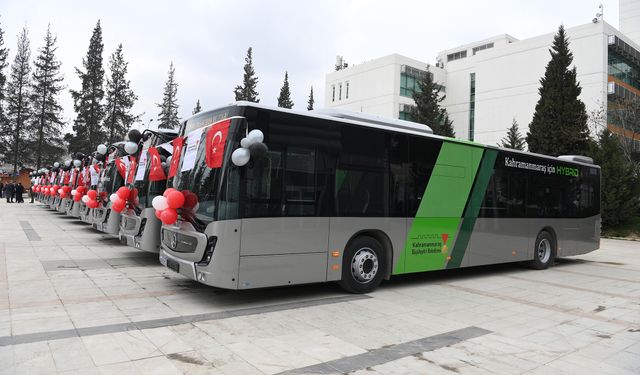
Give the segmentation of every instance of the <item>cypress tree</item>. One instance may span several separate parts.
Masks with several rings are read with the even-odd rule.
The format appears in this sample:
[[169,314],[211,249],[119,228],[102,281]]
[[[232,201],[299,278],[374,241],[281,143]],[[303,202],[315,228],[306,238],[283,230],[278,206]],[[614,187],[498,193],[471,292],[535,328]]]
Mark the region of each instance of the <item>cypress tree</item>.
[[314,102],[313,87],[311,86],[309,97],[308,101],[307,110],[310,111],[314,109]]
[[164,90],[162,103],[156,104],[160,108],[160,112],[158,116],[158,128],[163,129],[173,129],[179,126],[180,122],[180,118],[178,116],[177,91],[178,84],[175,80],[175,69],[172,62],[171,62]]
[[108,133],[108,142],[111,144],[118,140],[123,139],[128,129],[139,117],[131,113],[131,109],[137,99],[137,97],[130,88],[130,82],[126,77],[128,67],[128,63],[124,60],[122,44],[119,44],[116,50],[110,57],[109,64],[110,76],[107,80],[106,89],[106,97],[104,127]]
[[288,72],[285,72],[285,75],[283,85],[281,88],[279,97],[278,98],[278,107],[287,108],[292,108],[294,104],[291,99],[290,95],[290,91],[288,79]]
[[237,101],[248,101],[258,103],[259,101],[258,96],[258,92],[256,91],[258,79],[255,75],[255,73],[252,62],[252,48],[250,47],[247,52],[245,60],[243,81],[243,85],[239,85],[234,89],[235,99]]
[[524,150],[524,139],[520,133],[518,128],[518,124],[514,117],[512,122],[512,126],[507,130],[507,134],[501,141],[498,145],[499,146],[504,148],[508,148],[518,150]]
[[606,129],[599,135],[598,146],[594,155],[594,161],[601,166],[601,208],[602,224],[603,228],[608,229],[624,223],[630,219],[636,211],[638,207],[638,199],[640,196],[640,182],[638,176],[634,174],[633,166],[625,157],[618,137]]
[[417,81],[418,85],[418,89],[413,94],[413,98],[416,104],[410,111],[410,118],[415,122],[424,124],[430,127],[436,135],[440,135],[450,137],[455,137],[455,133],[453,129],[452,122],[449,118],[445,108],[442,107],[440,103],[447,97],[441,93],[442,87],[434,82],[432,73],[428,71]]
[[62,116],[62,109],[59,99],[59,94],[64,88],[62,84],[63,78],[60,73],[61,62],[57,60],[55,54],[57,50],[57,38],[52,35],[48,26],[43,45],[39,50],[39,54],[34,62],[35,68],[33,79],[31,98],[33,109],[33,116],[30,129],[34,138],[35,165],[37,169],[41,168],[46,161],[55,160],[62,156],[65,152],[62,136],[62,130],[64,123]]
[[80,152],[91,152],[95,150],[97,145],[105,141],[105,133],[102,127],[102,121],[104,117],[104,106],[102,102],[104,95],[103,84],[104,80],[103,57],[103,45],[100,21],[98,21],[93,31],[86,57],[82,61],[84,71],[76,67],[76,73],[82,82],[80,91],[70,90],[74,101],[74,109],[76,113],[73,128],[75,135],[69,138],[69,153]]
[[18,36],[17,51],[11,68],[10,77],[7,87],[7,114],[8,120],[4,133],[9,155],[14,166],[13,172],[16,176],[18,172],[18,167],[28,163],[29,149],[27,143],[24,139],[26,134],[26,128],[30,120],[32,112],[29,99],[31,86],[30,81],[31,70],[29,61],[30,59],[30,45],[28,37],[28,31],[25,26],[22,31]]
[[[4,71],[8,64],[7,60],[8,56],[8,49],[4,45],[4,31],[0,27],[0,129],[4,129],[7,125],[6,120],[7,122],[6,116],[4,111],[5,101],[5,92],[6,76]],[[5,143],[0,141],[0,158],[6,159],[8,157],[6,155],[7,151]],[[3,138],[0,135],[0,140]]]
[[196,103],[196,105],[193,110],[192,113],[194,115],[202,111],[202,110],[199,98]]
[[584,103],[578,98],[581,92],[581,87],[576,78],[577,74],[576,67],[569,68],[573,60],[573,55],[569,48],[569,43],[562,24],[554,38],[552,47],[549,51],[551,55],[551,59],[546,67],[545,75],[541,78],[539,91],[540,97],[536,105],[534,115],[526,139],[530,151],[555,156],[565,154],[585,154],[589,147],[589,132],[587,122],[587,115]]

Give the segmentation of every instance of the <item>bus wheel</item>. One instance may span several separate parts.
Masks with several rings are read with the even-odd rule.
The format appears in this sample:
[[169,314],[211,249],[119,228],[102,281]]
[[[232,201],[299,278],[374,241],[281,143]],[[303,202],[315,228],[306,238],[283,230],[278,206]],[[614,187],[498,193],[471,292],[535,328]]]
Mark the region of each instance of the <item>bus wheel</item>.
[[537,269],[545,269],[549,267],[553,262],[555,258],[556,251],[555,246],[555,241],[553,237],[549,232],[545,231],[541,231],[538,235],[536,239],[534,251],[534,258],[529,264],[532,268]]
[[383,249],[381,244],[373,238],[368,236],[362,236],[356,238],[345,251],[343,255],[342,280],[339,283],[342,288],[348,292],[353,293],[367,293],[372,291],[381,283],[385,267],[385,262]]

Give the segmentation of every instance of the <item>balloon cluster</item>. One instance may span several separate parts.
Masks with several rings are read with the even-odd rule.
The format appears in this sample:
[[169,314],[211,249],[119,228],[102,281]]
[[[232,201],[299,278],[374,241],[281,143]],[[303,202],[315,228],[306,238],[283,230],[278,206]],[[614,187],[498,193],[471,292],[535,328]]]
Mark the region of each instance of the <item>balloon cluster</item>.
[[240,141],[241,148],[235,149],[230,158],[235,166],[243,166],[247,164],[252,156],[255,157],[260,157],[266,155],[268,148],[263,142],[264,138],[264,134],[259,129],[254,129],[247,134],[247,136]]
[[71,191],[71,196],[72,196],[74,201],[77,202],[79,202],[83,197],[86,192],[87,192],[85,187],[84,186],[80,186],[75,189]]
[[110,200],[112,203],[111,209],[119,213],[123,211],[126,207],[127,201],[135,201],[137,198],[137,189],[130,189],[125,186],[119,188],[115,193],[110,195]]
[[152,201],[152,205],[156,211],[155,213],[157,218],[165,224],[169,225],[175,223],[178,218],[178,214],[177,210],[181,208],[194,209],[198,204],[198,198],[193,192],[186,190],[182,191],[172,188],[167,188],[162,196],[156,196]]
[[98,197],[97,191],[92,189],[87,191],[86,195],[82,196],[81,200],[84,202],[87,207],[92,208],[97,208],[100,204],[97,199]]
[[64,185],[66,186],[62,186],[57,190],[56,190],[59,196],[64,199],[68,197],[70,195],[71,191],[72,190],[70,186],[68,186]]

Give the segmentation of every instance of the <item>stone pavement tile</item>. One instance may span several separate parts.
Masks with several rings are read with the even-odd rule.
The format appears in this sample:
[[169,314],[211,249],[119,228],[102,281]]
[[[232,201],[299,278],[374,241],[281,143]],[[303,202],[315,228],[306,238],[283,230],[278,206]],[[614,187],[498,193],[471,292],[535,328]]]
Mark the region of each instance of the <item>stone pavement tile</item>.
[[160,350],[165,355],[169,354],[192,351],[195,349],[180,339],[182,338],[166,327],[161,327],[159,328],[155,328],[142,330],[142,332],[148,340]]
[[101,375],[145,375],[139,371],[134,362],[124,362],[122,363],[117,363],[101,366],[98,369]]
[[295,368],[287,364],[285,359],[270,352],[252,342],[238,342],[232,344],[226,345],[231,351],[262,372],[269,374],[273,374]]
[[246,375],[262,375],[265,373],[250,364],[246,362],[238,361],[233,361],[235,362],[230,362],[222,365],[216,368],[223,374],[226,375],[235,375],[239,374]]
[[85,327],[92,327],[110,324],[125,323],[131,322],[130,321],[123,312],[119,310],[115,304],[111,301],[100,301],[98,302],[93,302],[73,304],[69,304],[65,305],[68,313],[76,328]]
[[640,355],[639,355],[625,351],[622,351],[614,354],[610,357],[605,360],[605,363],[622,368],[629,371],[633,372],[636,374],[640,373]]
[[14,355],[12,346],[4,346],[0,348],[0,374],[7,373],[14,373],[15,371]]
[[137,330],[130,331],[120,332],[111,334],[120,347],[125,353],[130,360],[135,360],[157,356],[162,354],[158,348],[154,344],[150,342],[142,332]]
[[196,351],[185,351],[185,352],[169,354],[166,357],[173,365],[177,369],[183,374],[212,375],[220,375],[223,373],[216,368],[213,364],[207,361],[201,354]]
[[129,361],[129,358],[112,334],[100,334],[102,335],[86,336],[81,338],[94,363],[99,366]]
[[61,372],[57,373],[60,375],[100,375],[100,371],[99,369],[94,367],[95,368],[85,369],[73,370]]
[[419,356],[409,356],[397,360],[391,361],[381,365],[370,367],[355,371],[349,374],[358,375],[369,375],[380,374],[393,375],[416,374],[450,375],[454,373],[461,373],[461,368],[442,367],[436,364],[431,363]]
[[66,316],[53,316],[49,318],[24,319],[12,321],[11,325],[12,335],[19,335],[40,332],[45,332],[62,330],[73,329],[74,326],[71,320]]
[[149,358],[138,360],[133,362],[140,373],[144,374],[163,375],[181,375],[182,373],[170,360],[163,356],[158,356],[156,357]]
[[14,356],[14,362],[16,373],[33,374],[46,374],[55,373],[56,370],[53,358],[47,342],[39,342],[35,343],[23,344],[13,346]]
[[577,353],[571,353],[562,357],[562,361],[574,364],[582,368],[585,373],[611,374],[612,375],[628,375],[637,374],[637,372],[631,371],[616,363],[609,363],[585,357]]
[[69,339],[52,340],[48,342],[56,367],[58,372],[74,370],[87,369],[95,367],[90,355],[86,349],[82,340],[78,337],[68,338]]

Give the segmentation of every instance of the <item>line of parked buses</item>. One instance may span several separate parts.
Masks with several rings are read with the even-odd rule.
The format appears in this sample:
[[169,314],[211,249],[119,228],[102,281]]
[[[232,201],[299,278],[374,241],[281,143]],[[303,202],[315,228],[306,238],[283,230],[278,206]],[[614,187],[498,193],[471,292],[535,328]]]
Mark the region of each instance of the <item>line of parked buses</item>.
[[336,281],[347,291],[358,293],[370,292],[391,275],[508,262],[525,262],[541,270],[553,264],[554,258],[586,253],[600,247],[600,168],[589,158],[578,156],[554,157],[511,150],[433,135],[426,125],[338,110],[299,112],[239,101],[226,107],[200,113],[182,123],[179,130],[130,130],[124,140],[108,145],[101,144],[89,154],[74,153],[72,159],[32,172],[32,188],[37,200],[52,209],[77,218],[137,249],[159,254],[160,264],[193,280],[216,287],[238,289]]

